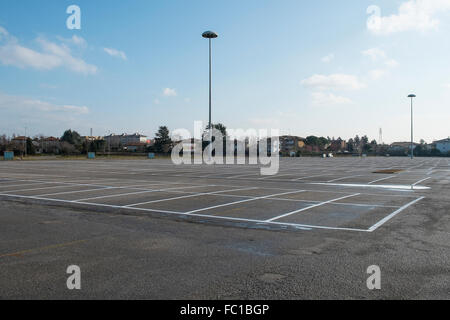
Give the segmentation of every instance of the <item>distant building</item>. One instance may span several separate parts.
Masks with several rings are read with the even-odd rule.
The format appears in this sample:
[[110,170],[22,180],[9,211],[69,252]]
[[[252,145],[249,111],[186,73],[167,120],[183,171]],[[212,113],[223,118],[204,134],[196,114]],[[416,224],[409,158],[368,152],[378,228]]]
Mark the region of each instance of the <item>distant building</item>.
[[36,141],[39,145],[38,149],[37,147],[37,152],[40,153],[55,153],[55,154],[59,153],[60,149],[60,139],[59,139],[55,137],[52,136],[48,137],[39,139],[41,140]]
[[124,134],[118,135],[113,134],[103,137],[107,145],[112,149],[121,150],[129,146],[133,147],[132,150],[140,144],[144,144],[147,145],[151,144],[150,139],[146,136],[138,133],[130,134],[122,133]]
[[440,151],[441,153],[445,154],[450,152],[450,138],[446,138],[448,139],[445,139],[433,142],[436,144],[436,149]]
[[95,141],[99,141],[104,140],[104,137],[100,136],[82,136],[84,137],[80,137],[84,140],[91,142]]
[[[410,153],[411,146],[411,142],[395,142],[391,144],[388,150],[389,153],[393,155],[401,155]],[[413,151],[419,144],[417,143],[413,143]]]
[[25,142],[28,138],[24,136],[16,136],[18,137],[14,137],[11,141],[11,142],[16,143],[21,143]]
[[11,141],[13,148],[19,149],[23,149],[25,145],[28,138],[24,136],[17,136],[19,137],[14,137]]
[[147,147],[147,143],[143,143],[139,142],[140,143],[128,143],[124,148],[124,150],[131,152],[141,152],[141,153],[145,152]]
[[336,140],[331,141],[331,143],[329,147],[330,151],[336,152],[343,151],[347,149],[347,145],[346,141],[341,139],[342,138],[339,138]]
[[284,155],[291,155],[289,156],[295,155],[295,154],[306,146],[305,141],[305,139],[297,136],[281,136],[279,137],[280,147],[280,152]]

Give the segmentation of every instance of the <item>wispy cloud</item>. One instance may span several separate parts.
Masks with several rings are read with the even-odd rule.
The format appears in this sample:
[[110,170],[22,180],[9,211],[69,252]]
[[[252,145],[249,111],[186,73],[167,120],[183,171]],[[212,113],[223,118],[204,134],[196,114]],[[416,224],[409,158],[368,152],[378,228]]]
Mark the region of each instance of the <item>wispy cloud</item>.
[[351,99],[341,96],[335,95],[332,93],[317,92],[313,92],[311,95],[312,99],[312,104],[316,106],[327,106],[344,105],[351,104],[353,103]]
[[75,35],[74,35],[70,38],[64,38],[59,36],[55,37],[60,41],[67,44],[72,45],[73,45],[84,48],[85,47],[87,47],[87,41],[83,38],[79,36]]
[[88,123],[90,120],[90,109],[86,106],[80,106],[72,104],[59,104],[51,103],[38,99],[21,96],[10,95],[0,92],[0,112],[3,116],[0,119],[0,127],[4,130],[14,132],[19,124],[26,124],[34,127],[37,132],[51,128],[56,132],[61,132],[66,129],[72,127],[80,127],[82,123]]
[[170,88],[167,88],[163,89],[163,95],[167,97],[177,96],[177,93],[175,89]]
[[127,60],[127,58],[126,54],[122,51],[116,50],[118,49],[110,48],[104,48],[104,51],[109,55],[113,57],[117,57],[123,60]]
[[440,23],[437,15],[446,11],[450,10],[450,0],[410,0],[402,3],[399,8],[397,14],[393,14],[389,16],[375,15],[371,18],[371,23],[367,24],[368,29],[373,33],[379,35],[387,35],[395,33],[413,30],[424,32],[425,31],[437,29]]
[[57,85],[45,83],[41,83],[39,86],[42,88],[47,89],[57,89],[58,87]]
[[327,55],[322,58],[321,61],[325,63],[329,63],[334,60],[335,56],[333,53],[331,53]]
[[374,80],[376,80],[380,79],[388,73],[388,71],[383,69],[374,69],[369,72],[370,77]]
[[370,58],[373,62],[377,64],[377,68],[370,71],[369,76],[374,80],[378,80],[382,78],[390,72],[389,68],[390,69],[394,68],[398,66],[398,62],[396,60],[389,58],[385,51],[379,48],[371,48],[361,52],[363,56]]
[[363,55],[371,58],[374,62],[379,60],[382,59],[386,58],[386,54],[382,49],[378,48],[371,48],[361,52]]
[[13,96],[0,93],[0,109],[4,110],[9,109],[15,111],[19,113],[23,112],[30,113],[36,112],[45,113],[54,113],[70,115],[80,115],[89,113],[89,108],[85,106],[65,105],[58,105],[50,103],[37,99],[32,99],[24,97],[18,96]]
[[341,74],[321,75],[317,74],[301,81],[301,83],[303,86],[321,90],[339,89],[348,90],[358,90],[364,88],[366,85],[360,81],[358,77],[354,75],[345,74]]
[[[65,43],[57,44],[42,37],[37,38],[36,41],[41,48],[41,52],[21,45],[16,38],[10,35],[4,28],[0,27],[0,64],[22,68],[31,68],[39,70],[51,70],[60,67],[64,67],[74,72],[84,74],[95,74],[97,71],[97,67],[87,63],[80,58],[74,57],[69,47]],[[82,41],[78,37],[76,41]]]

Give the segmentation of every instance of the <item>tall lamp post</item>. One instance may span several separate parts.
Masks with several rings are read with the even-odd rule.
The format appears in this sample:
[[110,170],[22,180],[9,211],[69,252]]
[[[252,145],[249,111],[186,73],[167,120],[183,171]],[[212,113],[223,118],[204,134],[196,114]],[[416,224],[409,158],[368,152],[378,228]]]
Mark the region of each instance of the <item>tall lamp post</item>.
[[413,152],[414,148],[413,143],[413,98],[417,97],[416,96],[415,94],[411,94],[407,97],[411,99],[411,159],[415,158],[414,157]]
[[211,108],[212,100],[211,95],[212,97],[212,88],[211,90],[212,81],[212,39],[217,38],[218,34],[212,31],[207,31],[202,34],[202,37],[208,39],[209,41],[209,121],[210,141],[210,157],[212,154],[212,137]]

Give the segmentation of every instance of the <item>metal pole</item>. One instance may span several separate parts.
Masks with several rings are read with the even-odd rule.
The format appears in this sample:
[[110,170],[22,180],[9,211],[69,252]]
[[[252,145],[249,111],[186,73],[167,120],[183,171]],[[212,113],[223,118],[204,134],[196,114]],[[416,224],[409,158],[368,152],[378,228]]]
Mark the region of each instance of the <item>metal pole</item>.
[[212,94],[212,46],[211,38],[209,38],[209,120],[210,140],[210,152],[209,156],[211,159],[212,155],[212,118],[211,114]]
[[413,97],[411,97],[411,159],[415,158],[414,157],[413,152]]
[[27,136],[26,138],[27,134],[27,127],[25,127],[25,131],[24,144],[24,155],[26,158],[27,154]]
[[211,109],[212,97],[211,99],[212,93],[212,88],[211,90],[212,83],[212,79],[211,81],[212,75],[212,48],[211,39],[209,39],[209,125],[211,130]]

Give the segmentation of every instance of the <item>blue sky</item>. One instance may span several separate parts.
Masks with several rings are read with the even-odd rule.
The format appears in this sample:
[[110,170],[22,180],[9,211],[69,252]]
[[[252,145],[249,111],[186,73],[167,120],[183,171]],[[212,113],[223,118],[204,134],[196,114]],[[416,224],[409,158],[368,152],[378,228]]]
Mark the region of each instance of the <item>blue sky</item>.
[[[422,138],[429,142],[449,136],[450,67],[448,35],[450,31],[450,0],[384,0],[302,1],[298,0],[192,1],[133,0],[127,1],[48,0],[34,1],[1,0],[0,5],[0,133],[23,134],[25,126],[30,135],[39,134],[61,136],[64,129],[71,128],[86,136],[93,127],[95,135],[138,131],[152,137],[159,125],[167,125],[170,129],[185,128],[192,130],[194,120],[208,120],[208,43],[200,34],[209,28],[220,34],[213,44],[213,122],[220,122],[231,128],[279,128],[282,133],[305,136],[314,134],[346,139],[357,134],[377,139],[379,127],[383,128],[383,141],[390,142],[409,139],[409,103],[406,97],[411,91],[416,93],[415,109],[416,141]],[[81,30],[68,30],[66,8],[73,3],[81,8]],[[371,16],[378,11],[367,10],[370,5],[379,6],[380,16]]]

